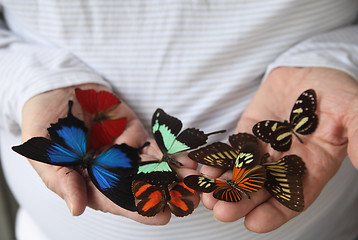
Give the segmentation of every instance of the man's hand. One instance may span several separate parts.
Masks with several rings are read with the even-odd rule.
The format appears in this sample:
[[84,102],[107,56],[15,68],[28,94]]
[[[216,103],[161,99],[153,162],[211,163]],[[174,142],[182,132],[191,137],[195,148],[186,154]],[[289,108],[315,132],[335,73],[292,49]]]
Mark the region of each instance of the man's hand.
[[[354,166],[358,169],[358,82],[348,75],[340,71],[326,68],[305,68],[283,67],[276,69],[269,74],[244,112],[237,126],[237,132],[245,132],[252,133],[252,128],[257,122],[265,120],[276,120],[281,121],[288,120],[292,108],[299,95],[304,91],[311,88],[316,91],[318,100],[316,113],[319,120],[318,127],[314,133],[306,136],[302,136],[303,144],[299,143],[295,136],[292,136],[293,140],[291,148],[288,152],[281,153],[272,149],[269,144],[261,142],[262,153],[269,152],[272,160],[277,160],[284,155],[295,154],[301,156],[307,167],[303,181],[305,204],[305,208],[309,207],[319,194],[325,185],[338,170],[343,159],[348,154]],[[262,233],[274,230],[299,214],[285,207],[272,197],[264,189],[252,194],[250,199],[244,199],[237,203],[228,203],[214,199],[211,194],[203,194],[202,201],[206,207],[213,210],[216,218],[221,221],[226,222],[235,221],[245,216],[245,226],[252,231]],[[221,176],[221,171],[204,165],[200,171],[208,176],[217,177]],[[227,172],[223,177],[230,178]]]

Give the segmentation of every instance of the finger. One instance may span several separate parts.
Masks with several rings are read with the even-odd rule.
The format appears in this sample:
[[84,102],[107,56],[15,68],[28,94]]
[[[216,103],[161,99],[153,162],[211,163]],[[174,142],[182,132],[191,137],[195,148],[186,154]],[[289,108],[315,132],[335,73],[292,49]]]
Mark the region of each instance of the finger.
[[[358,152],[357,148],[358,144],[358,114],[355,114],[352,118],[352,119],[348,124],[348,128],[347,126],[348,132],[348,146],[347,151],[351,161],[355,168],[358,169]],[[358,111],[358,105],[357,107],[357,113]]]
[[270,198],[269,200],[263,203],[255,208],[246,215],[245,220],[245,225],[248,230],[259,233],[264,233],[272,231],[283,225],[285,223],[299,214],[299,213],[288,209],[279,203],[273,198]]
[[196,174],[198,174],[198,172],[196,171],[198,167],[198,163],[190,159],[187,155],[187,153],[180,153],[182,154],[177,154],[175,155],[175,159],[181,163],[182,165],[183,163],[183,167],[186,168],[195,170]]
[[47,187],[52,191],[64,199],[72,215],[75,216],[81,215],[84,211],[86,207],[87,201],[87,196],[86,183],[82,175],[76,171],[69,168],[65,167],[52,166],[47,164],[29,160],[31,164],[37,172]]
[[147,133],[139,119],[132,115],[132,113],[129,113],[127,121],[127,125],[123,133],[114,141],[118,144],[123,143],[129,144],[127,145],[137,148],[141,147],[148,138],[148,133]]
[[269,198],[269,194],[265,190],[260,190],[254,193],[250,193],[250,199],[244,197],[238,202],[228,202],[220,200],[214,198],[211,193],[203,194],[202,199],[203,204],[208,208],[213,210],[214,215],[217,220],[223,222],[232,222],[237,220],[245,216],[256,207],[264,202]]

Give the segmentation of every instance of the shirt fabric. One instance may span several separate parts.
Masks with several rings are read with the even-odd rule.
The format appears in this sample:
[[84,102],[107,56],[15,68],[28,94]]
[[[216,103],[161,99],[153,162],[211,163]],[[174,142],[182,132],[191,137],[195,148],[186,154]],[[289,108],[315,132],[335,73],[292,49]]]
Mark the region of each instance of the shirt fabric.
[[[358,193],[351,185],[358,180],[357,174],[348,159],[312,206],[279,229],[267,234],[257,234],[246,231],[242,220],[231,223],[218,223],[210,211],[200,205],[191,216],[183,218],[173,218],[167,226],[147,226],[125,218],[88,209],[79,217],[71,217],[63,200],[48,190],[26,160],[10,150],[10,146],[20,144],[20,127],[22,107],[27,100],[40,93],[53,89],[90,82],[107,85],[134,110],[148,129],[153,111],[159,107],[182,120],[185,127],[197,127],[207,132],[227,128],[227,133],[210,139],[225,141],[233,132],[242,112],[254,94],[260,83],[271,70],[280,66],[314,66],[335,68],[345,72],[358,79],[358,27],[354,24],[358,11],[358,0],[314,0],[300,1],[296,0],[236,1],[214,0],[132,1],[66,0],[57,1],[13,0],[0,0],[0,8],[3,13],[4,21],[0,25],[0,95],[1,153],[6,177],[22,209],[23,216],[37,226],[47,239],[269,239],[332,239],[336,236],[342,239],[352,239],[357,236],[358,210],[356,205]],[[24,239],[40,239],[34,230],[32,236],[29,232]]]

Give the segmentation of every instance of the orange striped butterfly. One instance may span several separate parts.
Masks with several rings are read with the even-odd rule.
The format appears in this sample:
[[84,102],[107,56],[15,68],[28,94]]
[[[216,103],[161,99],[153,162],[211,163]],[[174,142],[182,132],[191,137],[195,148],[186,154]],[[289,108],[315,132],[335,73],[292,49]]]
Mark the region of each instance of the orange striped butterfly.
[[140,200],[137,205],[137,212],[141,215],[145,216],[150,217],[154,216],[162,210],[164,211],[166,206],[168,206],[170,210],[175,216],[179,217],[183,217],[188,215],[192,213],[194,209],[194,205],[193,202],[185,198],[194,194],[194,190],[189,188],[182,181],[173,186],[170,191],[165,187],[156,186],[142,181],[135,180],[132,185],[132,189],[135,197]]
[[316,114],[315,114],[317,102],[316,94],[313,89],[308,89],[302,93],[296,101],[291,112],[289,122],[286,120],[283,122],[273,120],[269,120],[261,121],[254,125],[252,130],[255,135],[260,139],[265,142],[270,143],[271,147],[276,150],[282,152],[288,151],[290,149],[292,141],[292,135],[295,135],[302,144],[303,142],[297,134],[307,135],[314,132],[318,125],[318,118]]
[[213,192],[214,198],[229,202],[237,202],[241,200],[243,195],[250,199],[249,193],[256,192],[262,188],[266,179],[265,169],[262,165],[258,165],[261,160],[259,152],[258,145],[250,143],[242,145],[241,150],[236,159],[233,168],[232,180],[227,180],[226,182],[199,175],[191,175],[184,178],[184,183],[189,187],[195,190],[203,192]]
[[114,139],[121,135],[125,128],[127,120],[126,118],[117,116],[113,112],[121,102],[116,96],[109,92],[105,91],[101,91],[97,92],[93,89],[87,90],[76,89],[75,92],[77,99],[83,108],[89,113],[94,116],[94,123],[91,130],[90,140],[90,144],[94,149],[98,149],[103,146],[107,145],[113,142]]
[[295,155],[287,155],[275,162],[262,163],[266,171],[266,178],[265,187],[270,194],[283,205],[292,210],[299,212],[303,211],[304,207],[304,198],[303,191],[302,178],[304,174],[305,168],[305,164],[299,156]]

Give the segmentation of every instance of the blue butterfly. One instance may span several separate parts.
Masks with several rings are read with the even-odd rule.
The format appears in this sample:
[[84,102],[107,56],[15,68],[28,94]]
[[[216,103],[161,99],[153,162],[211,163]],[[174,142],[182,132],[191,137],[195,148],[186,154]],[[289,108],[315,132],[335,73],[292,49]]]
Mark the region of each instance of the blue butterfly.
[[114,145],[104,152],[96,156],[94,152],[87,152],[87,129],[84,123],[73,115],[71,110],[73,102],[69,100],[69,108],[67,117],[59,119],[57,123],[51,124],[48,130],[51,140],[43,137],[35,137],[20,145],[11,147],[14,151],[28,158],[45,163],[58,166],[79,166],[83,169],[87,169],[90,179],[98,189],[102,193],[115,203],[121,207],[131,211],[136,211],[136,208],[131,186],[134,174],[137,172],[140,159],[138,152],[150,143],[143,144],[143,147],[136,149],[124,144],[118,145]]

